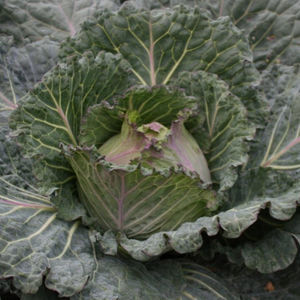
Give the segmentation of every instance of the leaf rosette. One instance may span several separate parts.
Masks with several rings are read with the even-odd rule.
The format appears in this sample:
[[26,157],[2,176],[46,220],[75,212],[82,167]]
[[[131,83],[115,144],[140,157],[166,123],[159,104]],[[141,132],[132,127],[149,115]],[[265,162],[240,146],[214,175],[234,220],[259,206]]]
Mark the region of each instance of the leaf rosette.
[[[227,17],[212,20],[198,8],[179,6],[169,9],[142,10],[136,8],[129,2],[116,11],[103,10],[84,24],[82,30],[62,46],[60,63],[28,94],[24,97],[11,119],[11,125],[29,155],[37,158],[36,176],[43,181],[44,188],[56,189],[54,200],[59,209],[59,216],[66,220],[74,220],[82,214],[80,209],[73,213],[71,207],[78,206],[77,200],[68,200],[77,194],[95,223],[98,230],[103,233],[112,231],[118,234],[118,243],[136,259],[145,260],[173,249],[181,253],[196,251],[202,244],[201,231],[205,230],[210,235],[215,235],[221,227],[230,238],[237,237],[256,220],[260,210],[266,206],[265,201],[254,207],[242,200],[235,207],[228,197],[228,192],[238,179],[238,168],[247,164],[249,149],[248,141],[252,140],[257,126],[263,127],[263,105],[256,87],[259,76],[254,66],[248,41]],[[101,246],[106,247],[104,237]],[[111,248],[106,252],[115,253]]]

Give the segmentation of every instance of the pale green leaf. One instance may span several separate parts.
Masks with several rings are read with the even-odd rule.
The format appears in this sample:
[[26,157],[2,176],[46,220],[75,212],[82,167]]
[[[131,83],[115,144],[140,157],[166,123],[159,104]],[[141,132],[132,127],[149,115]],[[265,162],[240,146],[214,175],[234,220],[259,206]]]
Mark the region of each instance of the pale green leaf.
[[112,165],[102,160],[98,153],[92,153],[89,149],[70,148],[65,150],[65,155],[77,176],[80,192],[80,197],[87,208],[91,216],[96,217],[101,230],[110,230],[125,232],[130,237],[145,238],[155,232],[175,229],[186,221],[195,221],[199,216],[209,214],[216,209],[215,198],[210,190],[201,189],[198,178],[192,178],[179,170],[164,174],[151,170],[150,171],[136,165],[131,165],[123,168],[120,166]]

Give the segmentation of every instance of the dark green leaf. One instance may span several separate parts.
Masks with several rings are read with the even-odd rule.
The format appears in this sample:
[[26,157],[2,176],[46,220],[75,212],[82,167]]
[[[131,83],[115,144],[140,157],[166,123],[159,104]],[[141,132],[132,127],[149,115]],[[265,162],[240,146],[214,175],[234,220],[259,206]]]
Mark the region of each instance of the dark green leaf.
[[213,22],[205,13],[197,9],[192,9],[185,7],[177,7],[172,10],[163,10],[143,11],[136,10],[131,4],[126,4],[117,12],[99,12],[97,19],[85,23],[83,30],[79,35],[64,46],[64,54],[76,51],[83,53],[87,48],[97,53],[101,50],[114,53],[119,53],[130,63],[132,72],[136,75],[137,81],[146,85],[166,84],[182,71],[190,71],[203,70],[217,74],[229,84],[237,93],[245,93],[249,85],[257,80],[257,74],[251,62],[252,58],[247,42],[242,33],[233,26],[227,17]]
[[15,37],[13,38],[18,45],[25,43],[27,38],[32,42],[48,36],[50,40],[59,42],[66,38],[66,37],[73,36],[80,27],[81,23],[95,12],[95,10],[106,8],[115,9],[118,7],[118,0],[113,0],[109,1],[105,0],[65,0],[61,1],[57,0],[52,1],[46,0],[37,1],[33,0],[26,1],[18,0],[14,1],[6,0],[1,0],[1,6],[0,23],[2,23],[0,33]]
[[79,221],[71,223],[62,222],[57,219],[57,212],[51,203],[49,198],[38,193],[34,190],[16,187],[13,191],[11,184],[1,177],[0,204],[0,223],[1,227],[0,258],[1,276],[5,278],[13,277],[13,282],[15,287],[25,293],[35,293],[42,283],[43,278],[46,274],[46,286],[57,291],[64,296],[69,296],[81,290],[86,282],[90,273],[93,269],[94,262],[93,257],[93,251],[89,236],[88,230],[80,226]]
[[148,300],[177,299],[215,299],[238,299],[233,291],[227,286],[214,274],[207,269],[189,261],[173,260],[160,261],[152,264],[145,265],[127,260],[122,260],[114,258],[103,257],[99,262],[97,270],[86,287],[79,295],[71,299],[107,300],[120,299],[124,300],[139,299]]
[[248,36],[252,51],[254,52],[254,60],[258,69],[265,69],[269,64],[276,63],[281,63],[289,65],[300,63],[299,45],[300,37],[300,29],[299,25],[300,17],[300,2],[297,0],[257,0],[252,1],[244,0],[209,0],[211,1],[203,0],[201,6],[211,9],[212,13],[216,18],[220,16],[229,16],[233,22],[238,28],[243,29]]

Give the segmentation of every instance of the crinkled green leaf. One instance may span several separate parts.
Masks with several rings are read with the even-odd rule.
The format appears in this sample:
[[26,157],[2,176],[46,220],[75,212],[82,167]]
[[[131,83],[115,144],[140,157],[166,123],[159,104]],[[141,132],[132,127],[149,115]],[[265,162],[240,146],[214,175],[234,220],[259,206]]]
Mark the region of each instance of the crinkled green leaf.
[[126,64],[116,55],[101,53],[95,58],[89,53],[81,57],[72,57],[68,59],[66,63],[61,63],[51,72],[46,76],[41,84],[37,86],[23,99],[22,104],[13,114],[11,121],[11,126],[17,131],[20,136],[19,140],[24,146],[30,156],[39,155],[44,160],[37,171],[39,178],[43,179],[45,186],[49,181],[58,186],[74,179],[73,171],[60,153],[60,143],[71,144],[76,145],[79,131],[80,122],[88,107],[103,100],[119,93],[128,87]]
[[300,62],[299,48],[300,36],[300,4],[298,0],[261,0],[257,1],[239,0],[229,0],[225,1],[213,0],[209,1],[205,0],[201,2],[201,6],[209,9],[216,18],[220,16],[229,16],[236,26],[244,30],[246,35],[248,35],[252,50],[254,53],[254,59],[256,66],[260,69],[264,69],[270,64],[279,62],[288,65],[292,65]]
[[241,243],[238,248],[239,248],[241,255],[245,264],[248,268],[255,269],[262,273],[270,273],[287,268],[289,266],[293,263],[298,252],[300,243],[300,215],[298,211],[291,220],[283,224],[278,228],[272,230],[266,234],[259,237],[257,241],[251,242]]
[[97,53],[101,50],[114,53],[119,53],[130,63],[132,71],[136,76],[138,82],[146,85],[167,84],[171,78],[176,78],[181,71],[194,71],[201,70],[217,74],[231,86],[233,91],[241,95],[252,94],[248,87],[256,81],[258,75],[252,64],[252,56],[247,41],[239,30],[233,26],[228,17],[213,22],[207,15],[199,10],[181,6],[170,10],[166,9],[158,10],[136,10],[130,2],[125,4],[116,12],[99,12],[98,17],[94,20],[89,21],[84,24],[82,32],[74,39],[64,45],[62,55],[77,52],[83,53],[87,48]]
[[[173,84],[184,88],[187,94],[196,97],[199,108],[202,115],[196,117],[187,123],[187,127],[194,136],[199,144],[201,149],[205,152],[213,182],[220,185],[220,191],[223,191],[231,187],[237,179],[237,167],[247,162],[249,148],[246,142],[252,139],[255,132],[255,128],[250,123],[247,119],[247,112],[241,101],[230,92],[226,83],[220,80],[216,76],[202,72],[194,72],[192,73],[182,72]],[[205,114],[205,121],[201,120]]]
[[[67,158],[76,174],[80,191],[80,197],[89,211],[90,215],[97,218],[97,222],[102,230],[111,230],[124,232],[132,237],[144,238],[158,231],[174,229],[184,222],[194,220],[201,215],[205,215],[216,209],[215,199],[213,193],[209,190],[202,189],[199,185],[199,179],[190,177],[182,172],[170,170],[169,174],[164,174],[151,170],[144,169],[135,165],[122,168],[118,166],[109,164],[103,160],[98,159],[99,154],[94,158],[90,151],[78,148],[64,150]],[[182,215],[182,211],[186,212]]]
[[0,222],[1,226],[0,249],[0,258],[1,278],[8,278],[13,277],[13,282],[15,287],[25,293],[35,293],[42,283],[44,275],[46,278],[46,284],[50,289],[54,289],[64,296],[69,296],[81,290],[86,282],[90,273],[93,269],[94,262],[93,257],[93,251],[89,236],[88,230],[84,228],[80,225],[79,221],[67,223],[57,219],[57,212],[50,201],[49,197],[38,194],[35,190],[22,188],[16,186],[12,186],[4,177],[0,177]]
[[[262,85],[263,90],[270,103],[271,109],[271,114],[269,122],[265,129],[260,131],[257,137],[250,156],[248,165],[245,171],[241,172],[239,180],[231,192],[231,203],[232,211],[236,211],[238,216],[244,209],[247,213],[236,218],[240,223],[244,223],[243,219],[250,221],[249,214],[251,208],[258,213],[261,207],[267,204],[269,207],[270,213],[274,218],[282,220],[287,220],[295,213],[297,204],[300,202],[299,167],[300,153],[300,139],[299,135],[300,129],[300,113],[299,98],[300,94],[299,89],[300,84],[298,68],[274,66],[270,71],[266,71]],[[252,223],[256,219],[253,214]],[[232,221],[229,225],[233,225]]]
[[[88,278],[88,274],[93,270],[93,252],[88,230],[80,225],[80,221],[68,223],[58,220],[59,214],[47,194],[41,194],[35,186],[36,180],[30,171],[32,166],[31,161],[23,157],[19,147],[15,142],[9,139],[7,128],[1,128],[0,161],[0,270],[0,278],[12,278],[15,287],[25,293],[35,293],[45,278],[48,287],[57,291],[62,295],[69,296],[82,289]],[[69,199],[65,198],[64,205],[68,205]],[[74,215],[74,208],[70,207],[72,211]],[[77,204],[75,212],[79,209]]]
[[93,268],[93,262],[92,249],[89,243],[88,233],[85,229],[78,226],[78,222],[68,224],[56,219],[56,214],[48,212],[46,205],[38,207],[28,203],[25,205],[7,204],[1,203],[1,251],[0,255],[1,273],[1,277],[14,277],[14,285],[25,293],[33,293],[37,291],[42,282],[43,276],[46,275],[46,284],[49,288],[57,290],[62,295],[69,296],[81,290],[86,282],[90,273]]

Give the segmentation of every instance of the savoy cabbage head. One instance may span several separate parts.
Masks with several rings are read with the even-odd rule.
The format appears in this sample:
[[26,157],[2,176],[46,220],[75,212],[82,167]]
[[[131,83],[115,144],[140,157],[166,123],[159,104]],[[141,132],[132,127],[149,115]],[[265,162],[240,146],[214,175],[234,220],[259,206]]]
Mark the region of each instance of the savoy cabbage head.
[[[75,299],[238,299],[245,296],[245,288],[231,283],[238,272],[217,268],[214,262],[222,254],[229,262],[265,273],[270,273],[287,268],[296,258],[300,240],[300,217],[297,208],[300,202],[300,46],[300,3],[296,0],[214,1],[128,0],[122,4],[117,1],[27,1],[6,1],[0,2],[0,102],[1,138],[0,153],[0,281],[6,289],[15,289],[25,299],[36,292],[38,297],[57,297],[46,289],[55,290],[60,296]],[[283,293],[294,293],[292,287]]]

